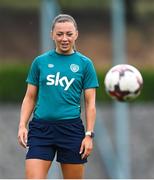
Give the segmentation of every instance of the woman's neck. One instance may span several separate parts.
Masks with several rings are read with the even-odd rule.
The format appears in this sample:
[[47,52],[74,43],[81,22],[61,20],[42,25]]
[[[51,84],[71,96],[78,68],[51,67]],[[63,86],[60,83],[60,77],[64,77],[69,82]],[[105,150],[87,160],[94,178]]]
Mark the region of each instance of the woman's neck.
[[54,50],[59,54],[69,55],[74,53],[75,52],[74,49],[73,49],[69,51],[60,51],[57,49]]

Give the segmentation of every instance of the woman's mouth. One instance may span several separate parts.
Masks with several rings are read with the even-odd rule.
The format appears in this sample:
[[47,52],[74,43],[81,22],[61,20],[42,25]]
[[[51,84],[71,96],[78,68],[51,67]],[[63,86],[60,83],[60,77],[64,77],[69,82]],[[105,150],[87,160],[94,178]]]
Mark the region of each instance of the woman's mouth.
[[69,44],[67,43],[68,44],[64,43],[66,44],[61,44],[62,48],[68,48]]

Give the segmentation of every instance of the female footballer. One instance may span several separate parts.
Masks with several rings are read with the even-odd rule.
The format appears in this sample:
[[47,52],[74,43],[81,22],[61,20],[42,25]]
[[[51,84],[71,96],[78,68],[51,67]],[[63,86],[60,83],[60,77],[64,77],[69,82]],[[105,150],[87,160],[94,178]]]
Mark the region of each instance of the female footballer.
[[[52,162],[55,156],[57,161],[60,162],[64,179],[82,179],[84,174],[84,165],[87,161],[87,158],[91,153],[93,146],[94,127],[96,114],[95,101],[95,90],[98,86],[98,83],[95,70],[91,60],[77,51],[74,48],[78,33],[77,24],[72,16],[65,14],[59,14],[53,21],[51,33],[51,37],[55,43],[55,49],[49,51],[35,58],[32,64],[26,81],[27,83],[27,89],[21,108],[18,136],[19,143],[27,149],[25,167],[26,179],[43,179],[47,178],[49,167],[52,171]],[[81,111],[80,100],[82,92],[84,93],[86,127],[84,128],[80,115]],[[32,119],[29,123],[29,119],[33,113]],[[30,126],[27,128],[28,121]]]

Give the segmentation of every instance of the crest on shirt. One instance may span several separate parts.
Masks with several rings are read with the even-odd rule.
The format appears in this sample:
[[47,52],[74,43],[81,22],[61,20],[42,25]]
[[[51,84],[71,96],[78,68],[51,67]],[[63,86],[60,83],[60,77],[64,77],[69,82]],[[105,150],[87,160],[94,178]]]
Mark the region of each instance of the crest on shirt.
[[48,66],[49,68],[53,68],[54,66],[54,64],[48,64]]
[[74,72],[78,72],[79,70],[79,65],[73,64],[71,64],[70,67],[71,71]]

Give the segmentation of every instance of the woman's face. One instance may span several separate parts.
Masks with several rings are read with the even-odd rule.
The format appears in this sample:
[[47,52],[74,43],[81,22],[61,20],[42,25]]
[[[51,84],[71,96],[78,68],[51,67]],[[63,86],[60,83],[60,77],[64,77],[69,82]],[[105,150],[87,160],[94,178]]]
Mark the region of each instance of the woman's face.
[[73,47],[78,36],[78,32],[75,27],[73,23],[71,22],[59,22],[61,23],[56,23],[52,33],[52,39],[54,40],[56,47],[56,51],[61,54],[71,54],[73,51]]

